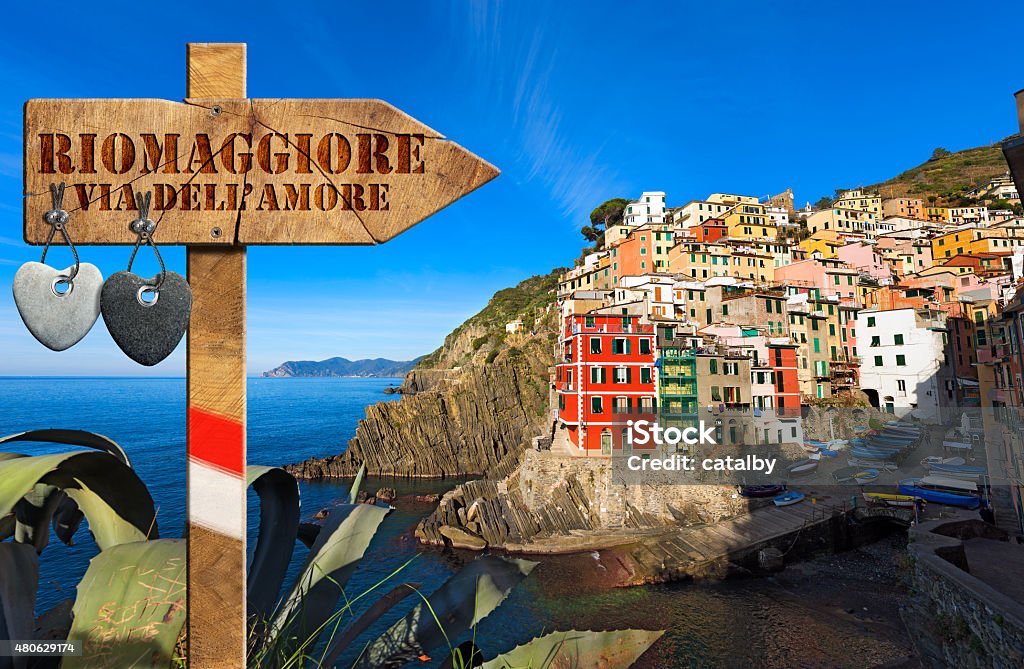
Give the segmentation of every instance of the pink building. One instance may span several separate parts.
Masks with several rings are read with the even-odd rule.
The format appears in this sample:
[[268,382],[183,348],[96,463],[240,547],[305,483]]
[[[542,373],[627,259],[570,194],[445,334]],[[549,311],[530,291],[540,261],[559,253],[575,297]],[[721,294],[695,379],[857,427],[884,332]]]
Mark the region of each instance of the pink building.
[[794,288],[815,298],[836,295],[842,298],[856,298],[858,282],[860,272],[841,260],[814,258],[775,268],[774,273],[775,282],[790,288]]
[[836,250],[837,258],[860,272],[864,272],[876,279],[889,279],[893,276],[890,266],[876,251],[875,247],[871,245],[858,243],[853,243],[840,247]]

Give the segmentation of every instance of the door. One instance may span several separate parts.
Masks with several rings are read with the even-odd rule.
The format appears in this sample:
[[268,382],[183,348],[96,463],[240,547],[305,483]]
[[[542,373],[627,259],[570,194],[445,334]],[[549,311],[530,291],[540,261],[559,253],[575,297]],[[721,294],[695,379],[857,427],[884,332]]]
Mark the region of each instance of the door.
[[603,430],[601,437],[601,449],[602,455],[611,455],[612,449],[612,436],[609,430]]
[[629,440],[629,429],[622,429],[621,436],[621,449],[623,454],[627,455],[632,452],[632,446]]

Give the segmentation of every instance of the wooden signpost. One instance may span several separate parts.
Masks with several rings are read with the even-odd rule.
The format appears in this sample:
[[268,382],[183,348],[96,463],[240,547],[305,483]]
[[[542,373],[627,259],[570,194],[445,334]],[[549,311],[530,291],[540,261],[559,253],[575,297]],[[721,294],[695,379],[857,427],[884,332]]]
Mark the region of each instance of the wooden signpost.
[[50,208],[49,183],[67,183],[64,208],[72,215],[68,227],[76,244],[135,244],[136,236],[128,227],[135,213],[135,193],[153,192],[151,218],[158,223],[155,238],[160,244],[185,244],[193,304],[187,338],[188,558],[189,659],[192,667],[244,667],[246,651],[245,574],[246,357],[246,245],[373,244],[385,242],[497,176],[499,170],[383,101],[351,99],[246,99],[245,44],[188,44],[188,97],[183,103],[160,100],[56,99],[27,101],[25,108],[25,177],[24,236],[27,243],[43,244],[50,229],[41,216]]

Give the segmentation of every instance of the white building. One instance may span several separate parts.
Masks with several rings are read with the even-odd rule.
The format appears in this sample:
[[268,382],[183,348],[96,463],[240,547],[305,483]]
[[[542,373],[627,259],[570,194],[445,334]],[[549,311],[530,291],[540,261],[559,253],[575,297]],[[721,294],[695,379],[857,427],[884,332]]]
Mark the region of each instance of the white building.
[[986,223],[990,221],[988,208],[983,206],[977,206],[975,207],[951,208],[948,211],[948,220],[952,225],[975,224]]
[[638,200],[629,204],[624,211],[623,223],[629,226],[636,226],[644,224],[664,224],[666,193],[658,191],[659,192],[644,192]]
[[766,209],[770,225],[778,227],[786,227],[791,225],[788,211],[785,207],[773,206],[767,206]]
[[872,404],[899,417],[910,415],[914,418],[931,423],[941,422],[949,385],[952,380],[952,368],[946,364],[944,339],[946,332],[945,313],[926,309],[906,308],[886,311],[862,310],[857,315],[857,348],[862,360],[860,371],[860,387],[869,397]]

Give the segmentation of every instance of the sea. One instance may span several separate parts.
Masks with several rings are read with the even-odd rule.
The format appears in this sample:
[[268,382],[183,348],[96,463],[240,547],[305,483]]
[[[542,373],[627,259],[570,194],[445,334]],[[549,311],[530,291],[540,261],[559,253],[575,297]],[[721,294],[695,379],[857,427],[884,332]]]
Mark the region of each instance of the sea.
[[[906,657],[911,653],[899,619],[898,541],[835,557],[827,556],[788,568],[778,577],[612,589],[601,584],[599,554],[545,558],[501,606],[479,624],[473,637],[488,658],[539,635],[558,630],[644,628],[667,632],[635,666],[641,669],[659,667],[865,667]],[[176,378],[28,378],[0,377],[0,435],[40,428],[75,428],[104,434],[122,446],[155,501],[161,537],[182,537],[185,523],[185,379]],[[375,378],[251,378],[248,383],[248,463],[280,465],[343,452],[368,404],[400,398],[382,392],[401,379]],[[383,523],[346,592],[363,593],[410,561],[381,592],[401,582],[416,582],[423,593],[432,592],[475,554],[418,546],[412,531],[433,506],[405,498]],[[42,554],[37,613],[75,596],[75,587],[97,549],[84,523],[71,547],[53,537]],[[300,482],[303,520],[347,497],[350,481]],[[394,487],[400,496],[444,492],[459,481],[401,481],[367,478],[362,487],[372,494],[382,486]],[[408,599],[361,637],[359,644],[382,631],[414,604]],[[258,531],[258,500],[250,491],[248,527],[250,548]],[[16,443],[3,448],[35,455],[68,447]],[[307,549],[297,542],[289,580],[295,576]],[[441,654],[419,666],[438,666]]]

